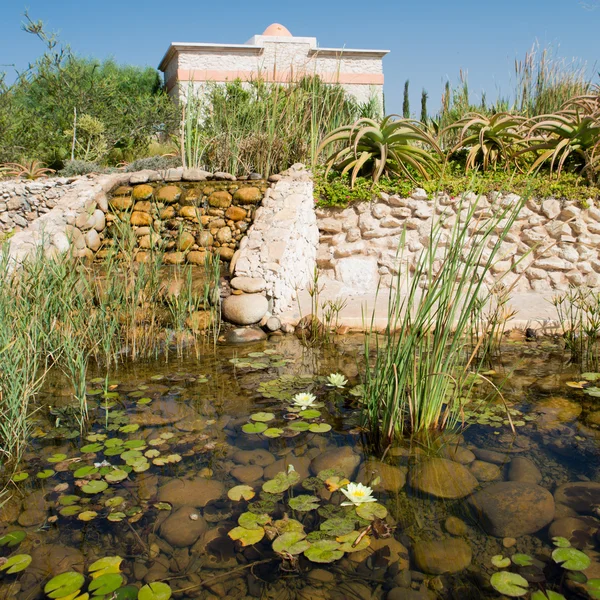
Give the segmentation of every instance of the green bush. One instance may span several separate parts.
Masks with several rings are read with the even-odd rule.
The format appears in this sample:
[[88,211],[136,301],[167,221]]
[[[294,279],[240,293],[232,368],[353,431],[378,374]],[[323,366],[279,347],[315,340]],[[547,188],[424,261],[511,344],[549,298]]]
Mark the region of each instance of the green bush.
[[125,169],[126,172],[134,172],[147,169],[159,171],[182,166],[180,157],[168,156],[151,156],[153,157],[141,158],[136,160],[127,165]]
[[102,173],[105,169],[97,163],[93,162],[89,162],[82,160],[70,160],[65,162],[64,167],[59,172],[59,176],[69,177],[85,175],[92,173]]

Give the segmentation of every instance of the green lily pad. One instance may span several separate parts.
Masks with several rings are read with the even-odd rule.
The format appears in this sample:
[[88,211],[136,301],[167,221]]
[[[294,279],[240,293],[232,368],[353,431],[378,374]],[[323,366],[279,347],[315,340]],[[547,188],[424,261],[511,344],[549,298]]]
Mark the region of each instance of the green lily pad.
[[362,551],[369,547],[370,543],[370,538],[365,534],[356,545],[356,541],[361,534],[359,531],[353,531],[345,535],[336,537],[336,541],[340,544],[340,550],[347,553]]
[[309,431],[313,433],[325,433],[331,431],[332,428],[330,424],[324,423],[313,423],[309,425]]
[[511,558],[512,562],[517,565],[522,567],[529,566],[533,565],[533,558],[528,555],[520,553],[515,553]]
[[297,431],[302,432],[309,430],[310,426],[308,422],[300,420],[296,420],[298,421],[292,421],[288,428],[293,431]]
[[249,529],[239,526],[231,530],[228,535],[232,540],[241,542],[242,546],[249,546],[257,543],[261,541],[265,534],[264,528],[253,529]]
[[552,538],[553,544],[557,547],[566,548],[571,547],[571,544],[569,540],[563,537],[559,536],[556,536]]
[[250,418],[252,421],[261,422],[268,422],[274,419],[275,417],[276,416],[272,413],[268,412],[258,412],[251,415],[250,414]]
[[6,546],[10,548],[15,546],[25,539],[26,535],[26,532],[21,530],[17,530],[8,533],[0,537],[0,547]]
[[300,475],[294,470],[287,473],[283,472],[278,473],[274,478],[264,483],[262,487],[263,491],[274,494],[282,493],[286,491],[300,480]]
[[260,529],[264,525],[270,522],[271,518],[268,514],[260,514],[249,512],[243,512],[238,519],[238,523],[241,527],[252,530]]
[[108,448],[112,448],[122,446],[124,442],[125,441],[119,438],[110,438],[104,442],[105,447]]
[[335,517],[324,520],[320,526],[320,530],[336,537],[345,535],[353,531],[354,531],[356,523],[354,519],[339,517]]
[[581,375],[582,379],[592,382],[597,381],[600,379],[600,373],[590,372],[586,372]]
[[50,477],[54,475],[55,471],[51,469],[48,469],[41,471],[36,474],[37,478],[41,479],[45,479]]
[[128,424],[130,425],[126,425],[119,428],[119,432],[126,433],[132,433],[136,432],[139,428],[139,424]]
[[343,557],[344,552],[340,550],[340,546],[336,541],[330,540],[321,540],[313,543],[308,549],[304,551],[304,556],[313,562],[318,563],[331,563]]
[[85,522],[88,522],[92,520],[98,516],[98,513],[94,511],[83,511],[78,514],[78,519]]
[[289,506],[293,509],[302,512],[307,512],[311,510],[317,509],[319,506],[319,500],[316,496],[308,495],[298,495],[288,501]]
[[506,571],[502,571],[493,574],[490,579],[491,585],[500,593],[510,597],[520,597],[527,594],[529,585],[526,579],[525,579],[519,574]]
[[124,582],[122,575],[115,573],[106,573],[92,580],[88,587],[88,591],[93,593],[94,596],[102,596],[110,594],[118,589]]
[[124,498],[121,496],[114,496],[112,497],[107,499],[104,503],[105,506],[109,508],[114,508],[119,506],[124,503]]
[[275,552],[282,554],[298,555],[306,551],[310,547],[310,543],[305,539],[307,535],[302,532],[289,532],[281,535],[274,540],[272,547]]
[[5,571],[9,574],[13,574],[22,571],[28,567],[32,560],[31,556],[27,554],[18,554],[12,556],[8,558],[6,562],[0,566],[0,571]]
[[503,557],[502,555],[496,555],[491,558],[491,562],[494,567],[501,568],[505,568],[509,567],[511,563],[511,559],[507,557]]
[[555,592],[551,590],[547,590],[544,592],[540,590],[533,592],[530,600],[566,600],[565,596],[559,593]]
[[385,506],[376,502],[372,502],[368,503],[359,504],[356,508],[356,514],[360,517],[367,520],[372,521],[376,519],[384,519],[387,515],[388,512]]
[[76,505],[72,505],[66,506],[59,511],[61,515],[66,517],[75,515],[82,511],[82,507],[78,505],[74,504]]
[[47,461],[51,463],[57,463],[62,461],[66,459],[67,455],[65,454],[57,453],[47,458]]
[[113,469],[109,474],[105,475],[105,480],[111,483],[114,483],[122,481],[128,477],[128,473],[120,469]]
[[308,419],[312,419],[317,418],[321,416],[321,412],[315,409],[307,409],[299,412],[299,415],[303,418]]
[[96,578],[106,574],[120,573],[120,566],[123,559],[119,556],[108,556],[97,560],[89,566],[88,570],[92,577]]
[[101,492],[108,488],[108,484],[104,481],[100,480],[93,480],[81,487],[82,491],[88,494],[96,494]]
[[83,586],[85,582],[84,576],[79,573],[73,571],[69,571],[61,574],[53,578],[45,585],[44,590],[45,593],[48,597],[53,599],[62,598],[78,592]]
[[270,438],[277,438],[281,436],[284,432],[284,430],[279,428],[269,428],[263,432],[263,436]]
[[246,500],[247,501],[251,499],[255,496],[255,491],[251,486],[247,485],[239,485],[230,489],[227,494],[229,498],[234,501]]
[[295,519],[291,519],[285,518],[286,519],[281,519],[274,522],[274,526],[280,534],[286,533],[297,532],[304,532],[304,525]]
[[242,426],[242,431],[248,434],[259,434],[264,432],[268,428],[266,424],[262,422],[257,422],[253,423],[248,423]]
[[126,514],[122,512],[117,511],[111,513],[106,517],[108,521],[113,522],[120,522],[124,519],[126,518]]
[[103,448],[103,444],[99,443],[92,443],[81,447],[80,450],[83,453],[95,453],[101,451]]
[[125,441],[123,445],[127,448],[131,450],[138,449],[142,449],[146,447],[146,442],[143,440],[137,439],[133,439],[135,440],[129,440]]
[[153,582],[142,587],[139,591],[137,598],[140,600],[169,600],[172,595],[172,590],[168,584],[161,582]]
[[590,558],[583,552],[574,548],[568,547],[570,548],[557,548],[552,553],[552,557],[554,561],[567,570],[582,571],[586,569],[590,566],[591,562]]
[[99,468],[90,465],[86,465],[88,466],[81,467],[74,472],[73,475],[76,478],[86,478],[97,473]]
[[16,483],[17,482],[23,481],[27,479],[29,477],[29,473],[25,472],[16,472],[12,477],[12,481]]

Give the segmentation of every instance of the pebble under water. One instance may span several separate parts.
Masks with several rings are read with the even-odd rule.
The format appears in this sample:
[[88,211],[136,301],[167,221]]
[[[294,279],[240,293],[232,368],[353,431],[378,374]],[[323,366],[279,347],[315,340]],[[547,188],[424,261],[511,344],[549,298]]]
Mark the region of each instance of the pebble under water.
[[[469,425],[461,434],[447,435],[424,444],[404,440],[386,450],[384,457],[371,455],[360,425],[360,370],[362,336],[340,336],[324,349],[305,348],[294,336],[277,336],[256,345],[207,347],[202,356],[121,365],[106,375],[99,366],[89,376],[90,427],[80,436],[70,388],[58,375],[51,376],[40,396],[31,443],[10,489],[12,496],[0,509],[0,537],[17,530],[27,534],[18,545],[0,547],[0,556],[30,554],[30,566],[15,574],[0,572],[0,599],[36,600],[46,598],[43,588],[51,577],[70,570],[84,572],[93,561],[106,556],[120,556],[124,584],[138,587],[156,581],[167,582],[175,598],[294,599],[472,599],[504,597],[489,583],[495,572],[519,573],[530,586],[519,595],[528,599],[535,590],[555,590],[567,598],[596,598],[582,577],[572,578],[551,559],[556,536],[587,555],[590,564],[582,571],[588,579],[600,578],[600,411],[594,391],[595,373],[582,374],[555,343],[542,341],[508,343],[486,376],[497,383],[504,380],[503,401],[488,407],[464,407]],[[377,502],[342,507],[348,482],[369,484]],[[292,402],[297,393],[314,394],[315,400],[300,408]],[[337,388],[325,379],[332,373],[340,373],[349,381]],[[514,556],[510,567],[494,565]]]

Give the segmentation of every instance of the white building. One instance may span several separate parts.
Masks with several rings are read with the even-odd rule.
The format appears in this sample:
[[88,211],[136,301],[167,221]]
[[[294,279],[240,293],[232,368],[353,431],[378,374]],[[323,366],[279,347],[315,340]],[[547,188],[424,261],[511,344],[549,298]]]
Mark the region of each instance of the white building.
[[184,97],[190,84],[199,92],[207,82],[250,81],[259,77],[270,82],[286,83],[307,75],[317,75],[326,82],[340,84],[362,104],[374,97],[377,101],[383,111],[383,86],[384,80],[382,59],[390,51],[340,48],[320,48],[315,37],[295,37],[282,25],[272,24],[260,35],[256,35],[244,44],[182,43],[172,43],[158,67],[164,74],[165,83],[170,94],[177,99]]

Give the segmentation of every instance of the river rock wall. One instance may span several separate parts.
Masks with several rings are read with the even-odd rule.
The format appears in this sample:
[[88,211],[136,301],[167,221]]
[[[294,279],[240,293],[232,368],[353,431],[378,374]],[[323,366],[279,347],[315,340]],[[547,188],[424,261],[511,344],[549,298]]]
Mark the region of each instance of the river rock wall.
[[[362,294],[375,290],[378,284],[384,287],[391,287],[399,269],[397,252],[401,234],[406,227],[406,243],[404,255],[408,265],[413,264],[428,242],[433,218],[445,217],[444,228],[448,231],[456,219],[461,199],[442,194],[433,199],[428,198],[424,190],[417,189],[409,199],[383,193],[372,202],[358,203],[345,209],[316,209],[320,238],[317,263],[324,277],[340,281],[349,294]],[[563,202],[554,198],[540,200],[533,198],[528,201],[501,247],[498,260],[488,277],[489,284],[505,273],[503,281],[519,292],[550,292],[554,290],[566,290],[570,285],[600,288],[600,210],[593,207],[584,209],[571,202]],[[478,203],[478,215],[494,209],[492,205],[503,207],[517,202],[521,199],[514,194],[496,194],[492,197],[480,196],[470,193],[465,196],[466,200]]]

